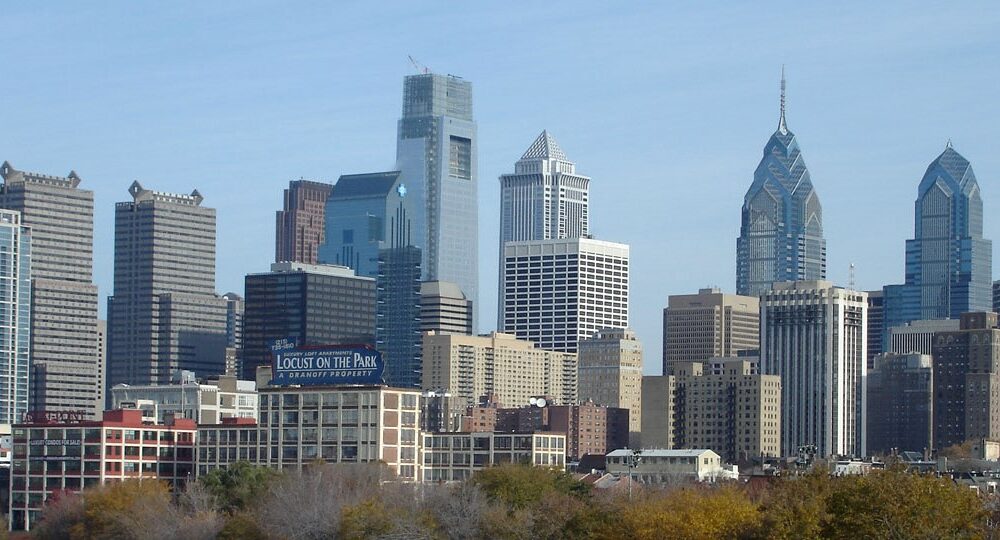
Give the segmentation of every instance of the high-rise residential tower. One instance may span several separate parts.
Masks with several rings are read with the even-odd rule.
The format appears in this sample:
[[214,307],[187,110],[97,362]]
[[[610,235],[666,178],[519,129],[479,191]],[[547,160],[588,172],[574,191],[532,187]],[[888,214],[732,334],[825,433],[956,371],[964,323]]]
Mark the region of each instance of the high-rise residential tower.
[[974,439],[986,439],[995,440],[1000,438],[1000,350],[996,345],[1000,340],[1000,331],[997,313],[989,311],[964,313],[960,317],[960,329],[956,331],[939,332],[934,335],[932,349],[933,391],[933,447],[938,450]]
[[115,240],[114,295],[108,299],[108,388],[120,383],[135,384],[168,384],[174,371],[191,370],[200,378],[224,373],[227,341],[227,300],[215,294],[215,263],[216,217],[215,209],[202,206],[203,197],[195,190],[189,196],[148,190],[135,181],[128,189],[134,201],[117,203],[115,209]]
[[896,326],[917,319],[957,319],[965,312],[992,311],[992,242],[983,237],[983,203],[979,187],[969,161],[956,152],[949,143],[945,149],[928,167],[919,185],[915,205],[914,238],[906,241],[905,283],[885,286],[885,328]]
[[31,342],[32,388],[30,399],[32,409],[51,411],[83,411],[92,419],[98,419],[103,408],[103,393],[100,385],[101,369],[98,347],[98,290],[92,279],[93,251],[93,192],[78,188],[81,180],[74,171],[63,177],[19,171],[6,162],[0,168],[4,183],[0,190],[0,207],[21,212],[21,224],[30,228],[32,241],[31,282],[32,291]]
[[629,307],[629,245],[583,238],[515,242],[507,242],[504,246],[503,263],[500,270],[502,278],[499,300],[502,317],[499,322],[503,332],[534,342],[542,349],[566,352],[577,352],[578,341],[592,337],[598,330],[609,328],[627,328]]
[[0,210],[0,330],[7,338],[0,341],[0,424],[9,425],[23,420],[23,416],[29,407],[30,370],[31,256],[32,247],[31,230],[21,224],[20,212],[9,210]]
[[866,346],[867,302],[866,293],[836,287],[826,281],[799,281],[778,283],[761,297],[761,373],[780,376],[782,381],[781,448],[784,455],[795,455],[799,447],[815,446],[818,456],[864,456],[866,452]]
[[578,387],[577,394],[580,402],[591,401],[598,405],[629,409],[629,429],[631,445],[638,448],[641,428],[641,397],[643,352],[642,345],[633,331],[626,329],[601,329],[592,338],[579,341],[578,363]]
[[668,305],[663,311],[663,374],[670,374],[670,366],[676,362],[700,362],[716,357],[734,357],[742,351],[751,351],[759,348],[759,297],[725,294],[716,288],[699,289],[698,294],[672,295],[668,297]]
[[757,296],[769,290],[773,282],[826,279],[826,243],[823,235],[821,206],[795,137],[787,127],[785,117],[785,81],[782,75],[780,116],[777,129],[765,147],[762,158],[754,174],[754,180],[745,196],[742,212],[741,232],[737,242],[737,294]]
[[420,202],[420,210],[413,218],[413,227],[424,239],[412,243],[423,250],[422,270],[424,279],[430,281],[438,280],[455,282],[473,303],[473,310],[478,309],[478,246],[477,143],[476,126],[473,116],[471,83],[458,77],[427,73],[405,77],[402,116],[398,124],[397,153],[397,167],[402,173],[412,196]]
[[276,211],[276,233],[275,262],[289,261],[317,264],[317,249],[323,244],[325,232],[325,217],[326,201],[333,189],[332,185],[313,181],[299,180],[290,182],[288,188],[284,190],[283,210]]

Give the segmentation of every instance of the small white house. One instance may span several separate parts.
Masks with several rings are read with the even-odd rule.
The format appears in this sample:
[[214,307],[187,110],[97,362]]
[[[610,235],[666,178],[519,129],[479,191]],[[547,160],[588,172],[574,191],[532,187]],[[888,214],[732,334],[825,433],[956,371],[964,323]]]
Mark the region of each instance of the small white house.
[[606,468],[608,473],[626,477],[630,475],[634,480],[645,483],[667,483],[679,481],[712,481],[738,478],[738,468],[734,465],[723,466],[720,455],[709,449],[679,449],[675,450],[659,449],[634,450],[628,449],[620,449],[606,454]]

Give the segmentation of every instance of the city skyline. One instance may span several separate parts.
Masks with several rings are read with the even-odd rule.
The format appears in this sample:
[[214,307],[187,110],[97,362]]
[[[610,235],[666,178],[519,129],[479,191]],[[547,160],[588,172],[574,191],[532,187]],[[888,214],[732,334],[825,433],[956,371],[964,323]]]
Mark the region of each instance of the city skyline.
[[[990,151],[999,134],[992,101],[993,75],[980,68],[999,48],[989,30],[999,20],[996,12],[963,17],[964,5],[945,17],[882,5],[872,9],[889,23],[860,22],[841,40],[849,14],[790,6],[785,12],[798,26],[731,7],[719,22],[720,8],[676,14],[692,26],[674,37],[633,30],[618,44],[609,39],[626,28],[669,28],[649,13],[619,13],[583,5],[576,16],[577,27],[598,30],[579,50],[531,40],[508,51],[504,58],[483,57],[497,35],[507,44],[557,15],[558,6],[544,9],[538,22],[496,33],[515,16],[487,7],[459,16],[403,5],[385,21],[390,29],[405,28],[415,16],[477,21],[456,31],[462,38],[484,33],[467,50],[455,51],[438,36],[414,45],[412,29],[352,59],[332,53],[340,38],[321,37],[315,25],[340,13],[315,18],[291,14],[271,21],[257,8],[214,6],[192,17],[193,28],[171,28],[126,52],[115,48],[118,39],[149,28],[162,13],[118,14],[105,23],[117,26],[110,35],[95,38],[63,37],[73,16],[10,10],[14,28],[11,44],[0,56],[15,84],[5,90],[5,117],[20,128],[0,134],[0,157],[31,171],[78,170],[95,194],[95,276],[102,302],[111,292],[113,203],[133,180],[180,193],[196,186],[219,211],[217,292],[242,291],[243,275],[266,271],[273,254],[273,217],[288,181],[302,177],[328,182],[354,171],[391,170],[402,77],[415,73],[404,58],[407,52],[430,64],[434,73],[454,73],[473,83],[479,136],[479,194],[480,332],[489,331],[496,277],[495,252],[499,193],[493,181],[522,153],[524,143],[544,128],[555,133],[587,174],[599,179],[590,196],[595,236],[627,243],[632,247],[632,322],[650,358],[657,358],[662,307],[668,294],[690,294],[709,284],[735,291],[732,240],[738,233],[739,205],[759,157],[760,143],[773,128],[779,65],[788,64],[789,105],[824,207],[830,280],[847,286],[849,263],[856,263],[859,290],[900,282],[904,241],[912,236],[912,192],[930,157],[942,151],[949,137],[972,164],[983,187],[986,238],[998,237],[991,211],[1000,207],[1000,191],[995,186],[1000,160]],[[548,73],[529,59],[547,53],[575,67],[591,66],[580,86],[531,84]],[[735,28],[784,32],[783,47],[762,45],[725,57],[750,30]],[[272,23],[279,29],[258,45],[239,37],[230,52],[224,41]],[[684,41],[706,31],[709,44],[695,60],[683,60]],[[615,65],[612,59],[649,47],[641,61]],[[214,37],[206,22],[233,15]],[[342,18],[363,25],[364,15],[348,11]],[[943,37],[929,36],[919,29],[934,23]],[[85,23],[109,13],[76,14]],[[275,76],[262,75],[261,64],[275,65]],[[304,28],[293,37],[279,36],[299,24]],[[659,57],[678,44],[677,59]],[[355,79],[350,85],[335,84],[350,72]],[[788,41],[804,46],[788,53]],[[360,36],[348,31],[345,44]]]

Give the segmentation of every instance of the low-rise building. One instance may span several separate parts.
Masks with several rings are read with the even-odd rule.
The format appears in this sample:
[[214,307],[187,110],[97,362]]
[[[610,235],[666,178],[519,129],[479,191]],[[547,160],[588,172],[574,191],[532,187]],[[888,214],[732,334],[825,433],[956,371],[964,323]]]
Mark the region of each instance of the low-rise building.
[[221,423],[217,424],[199,425],[196,442],[197,451],[196,456],[196,476],[200,477],[217,468],[223,468],[238,461],[244,461],[255,464],[258,462],[258,445],[259,427],[254,419],[248,418],[231,417],[222,419]]
[[138,385],[118,384],[111,389],[113,409],[141,409],[147,422],[162,423],[169,416],[191,419],[200,424],[218,424],[223,418],[234,417],[257,419],[258,399],[255,381],[238,380],[235,376],[224,375],[201,384],[189,370],[176,373],[170,385]]
[[521,463],[562,469],[565,465],[565,435],[546,432],[530,433],[422,433],[422,480],[426,482],[461,481],[468,479],[474,471],[505,463]]
[[673,483],[685,481],[712,481],[738,478],[738,469],[734,466],[724,467],[720,456],[710,449],[687,449],[681,450],[647,449],[643,450],[619,449],[606,455],[606,471],[611,474],[630,476],[634,480],[644,483]]
[[605,455],[608,451],[629,446],[630,430],[630,409],[597,405],[591,402],[575,405],[547,405],[545,398],[536,398],[534,405],[516,408],[504,408],[496,402],[488,400],[475,407],[469,407],[462,419],[462,431],[469,432],[493,431],[500,432],[536,432],[543,431],[562,434],[566,437],[566,459],[574,462],[588,455]]
[[259,438],[258,463],[277,469],[298,468],[320,459],[329,463],[348,462],[384,462],[402,480],[418,480],[418,463],[421,390],[417,389],[403,389],[380,386],[289,386],[260,389]]
[[107,483],[132,479],[166,481],[175,488],[183,486],[193,475],[197,426],[191,419],[169,419],[166,424],[154,425],[143,422],[142,412],[137,410],[114,410],[105,412],[101,421],[87,420],[66,413],[26,415],[25,422],[12,426],[13,456],[9,513],[12,530],[29,530],[37,520],[45,501],[55,493],[63,491],[75,492]]

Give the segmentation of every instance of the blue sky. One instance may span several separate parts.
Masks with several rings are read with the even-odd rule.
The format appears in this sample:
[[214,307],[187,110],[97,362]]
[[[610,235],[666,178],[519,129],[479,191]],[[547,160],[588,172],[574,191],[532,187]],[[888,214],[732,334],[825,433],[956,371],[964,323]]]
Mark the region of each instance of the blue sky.
[[912,234],[913,204],[920,175],[949,139],[972,163],[984,193],[987,237],[1000,241],[1000,185],[1000,32],[1000,6],[990,2],[773,3],[443,2],[241,3],[7,3],[3,8],[4,37],[0,45],[0,158],[20,169],[59,175],[75,168],[97,200],[95,278],[105,296],[113,285],[113,203],[128,200],[127,187],[135,179],[152,189],[188,193],[196,187],[218,211],[218,290],[242,292],[243,275],[266,270],[273,257],[274,215],[288,181],[302,177],[333,182],[339,175],[392,168],[403,77],[415,72],[406,57],[411,54],[436,72],[456,74],[472,81],[479,133],[481,330],[494,328],[499,175],[507,171],[542,129],[549,129],[581,173],[591,176],[591,229],[598,238],[632,245],[632,323],[646,347],[646,373],[660,372],[661,311],[668,297],[712,284],[733,291],[740,206],[765,142],[777,125],[779,68],[788,66],[788,126],[796,133],[824,209],[830,279],[846,285],[849,265],[854,262],[858,287],[875,288],[902,280],[904,240]]

